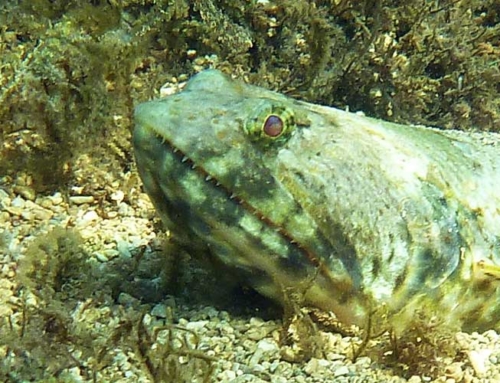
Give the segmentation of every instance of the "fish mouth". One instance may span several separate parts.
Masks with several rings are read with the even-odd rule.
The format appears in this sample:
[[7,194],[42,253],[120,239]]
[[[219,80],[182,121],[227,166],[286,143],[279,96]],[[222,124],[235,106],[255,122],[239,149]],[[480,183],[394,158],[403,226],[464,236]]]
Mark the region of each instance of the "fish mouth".
[[[327,265],[308,248],[298,241],[282,227],[274,222],[210,173],[207,169],[178,148],[169,140],[153,133],[154,142],[149,144],[157,154],[155,160],[146,160],[147,164],[155,163],[160,165],[161,171],[154,181],[156,186],[148,188],[148,181],[143,182],[164,222],[187,250],[206,252],[207,250],[229,267],[236,269],[236,274],[263,295],[280,302],[286,301],[286,291],[300,291],[305,295],[311,295],[312,304],[335,312],[347,322],[352,322],[355,314],[338,312],[338,307],[356,299],[354,291],[356,287],[347,279],[333,281]],[[145,159],[138,155],[139,168],[143,167]],[[352,298],[346,298],[347,294],[352,292]],[[200,199],[200,190],[204,194],[204,198]],[[354,304],[354,309],[360,305]]]
[[261,211],[253,206],[244,198],[235,193],[231,188],[222,183],[219,179],[204,168],[204,166],[198,163],[173,144],[168,139],[164,139],[163,144],[166,150],[170,152],[172,157],[177,161],[177,164],[183,167],[185,171],[195,172],[200,180],[202,180],[207,187],[217,191],[224,195],[227,203],[240,207],[246,212],[261,222],[271,230],[277,233],[288,243],[299,250],[309,260],[311,265],[318,268],[322,263],[311,252],[282,227],[273,221]]
[[[351,265],[343,260],[325,234],[317,231],[314,219],[278,178],[268,160],[262,160],[260,148],[245,146],[248,141],[231,127],[207,126],[204,131],[192,127],[176,131],[178,125],[173,112],[168,111],[169,103],[162,105],[157,102],[136,110],[136,128],[134,132],[134,144],[138,168],[146,190],[165,225],[176,239],[190,254],[203,256],[207,251],[224,264],[236,270],[248,284],[264,295],[281,302],[289,301],[286,291],[300,292],[311,305],[333,311],[347,323],[355,321],[362,309],[362,279],[356,264]],[[331,257],[336,257],[336,264],[341,270],[332,266]],[[161,111],[163,118],[157,117]]]
[[[280,242],[284,251],[282,258],[286,259],[286,255],[293,253],[295,259],[307,260],[307,268],[320,268],[322,264],[312,251],[298,241],[284,228],[272,220],[265,214],[237,193],[204,167],[200,162],[195,160],[172,142],[168,137],[162,136],[146,125],[139,126],[134,133],[134,143],[138,167],[146,189],[166,226],[172,231],[177,232],[187,231],[209,242],[214,230],[219,231],[223,225],[234,232],[238,230],[243,231],[241,221],[253,220],[259,223],[261,230],[272,232],[274,236],[279,237],[276,241]],[[260,245],[259,253],[265,247],[254,233],[255,252]],[[204,198],[199,198],[200,190],[203,190]],[[153,164],[162,170],[154,169]],[[140,148],[147,148],[146,152]]]

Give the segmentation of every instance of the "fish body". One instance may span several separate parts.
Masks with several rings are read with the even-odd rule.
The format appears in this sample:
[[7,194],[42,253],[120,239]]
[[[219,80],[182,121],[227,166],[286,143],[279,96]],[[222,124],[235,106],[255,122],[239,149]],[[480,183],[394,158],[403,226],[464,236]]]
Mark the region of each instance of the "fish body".
[[344,323],[364,326],[372,313],[380,309],[400,328],[404,328],[418,311],[438,317],[445,322],[468,329],[497,327],[500,317],[500,148],[496,134],[474,134],[395,124],[327,107],[301,102],[271,91],[234,81],[214,69],[194,76],[180,93],[138,105],[135,112],[134,148],[138,167],[145,188],[163,221],[177,239],[193,252],[210,252],[261,293],[282,303],[286,290],[302,287],[305,303],[333,313]]

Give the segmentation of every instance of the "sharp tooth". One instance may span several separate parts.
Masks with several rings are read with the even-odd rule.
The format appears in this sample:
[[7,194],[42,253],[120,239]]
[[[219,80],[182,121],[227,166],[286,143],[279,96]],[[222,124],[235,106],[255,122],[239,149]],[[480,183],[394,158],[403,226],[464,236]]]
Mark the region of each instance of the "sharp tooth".
[[173,148],[173,153],[177,153],[178,151],[178,149],[177,148]]
[[235,198],[237,196],[233,193],[228,197],[231,199]]
[[197,165],[193,163],[191,167],[193,170],[197,168]]
[[207,175],[205,178],[206,181],[210,181],[212,178],[212,176],[211,175]]
[[186,162],[188,159],[188,157],[186,156],[184,156],[181,161],[184,162]]

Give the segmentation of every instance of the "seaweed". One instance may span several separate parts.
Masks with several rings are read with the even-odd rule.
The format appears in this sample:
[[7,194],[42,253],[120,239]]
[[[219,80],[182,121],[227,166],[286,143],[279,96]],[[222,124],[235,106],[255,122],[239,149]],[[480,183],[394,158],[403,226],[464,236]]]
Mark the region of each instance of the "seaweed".
[[454,362],[465,363],[466,357],[456,337],[458,329],[440,322],[435,317],[419,312],[415,312],[413,326],[402,334],[397,334],[393,331],[389,331],[384,341],[380,341],[367,353],[396,371],[402,376],[408,378],[414,375],[428,376],[435,379],[446,374],[447,368]]
[[[302,363],[314,358],[323,358],[328,351],[324,333],[334,333],[350,338],[350,348],[343,350],[354,364],[360,356],[367,356],[376,363],[388,367],[400,376],[408,379],[415,375],[437,379],[439,377],[446,376],[451,364],[466,364],[465,352],[455,335],[461,330],[457,326],[438,319],[429,308],[415,310],[409,318],[400,318],[389,315],[388,308],[384,305],[371,304],[372,309],[367,317],[366,323],[360,328],[356,326],[347,326],[338,320],[332,312],[327,312],[314,308],[304,306],[304,298],[316,275],[311,275],[310,279],[295,287],[282,289],[283,299],[283,324],[280,335],[281,351],[281,358],[292,363]],[[399,320],[409,320],[404,329],[399,328]]]
[[[169,324],[155,328],[153,332],[149,332],[144,325],[144,314],[139,320],[137,329],[138,337],[138,352],[142,359],[153,382],[198,382],[209,383],[214,376],[216,359],[197,349],[199,342],[197,334],[181,326]],[[166,335],[166,339],[160,340],[161,334]]]
[[[0,325],[0,336],[6,348],[4,357],[0,367],[0,375],[7,381],[17,381],[21,378],[28,379],[58,375],[62,370],[83,364],[71,354],[71,347],[78,339],[74,330],[78,325],[71,320],[71,311],[76,303],[74,291],[80,291],[90,277],[89,268],[85,262],[87,254],[81,247],[82,241],[78,234],[72,230],[56,227],[45,235],[41,235],[32,241],[19,262],[17,273],[20,285],[20,300],[14,304],[15,314],[8,316],[8,323],[4,317]],[[85,341],[92,339],[89,334]],[[88,346],[93,346],[89,341]]]
[[[56,227],[47,233],[42,234],[31,241],[20,260],[17,271],[18,281],[18,299],[9,303],[13,312],[0,318],[0,334],[2,354],[0,365],[0,380],[5,382],[38,381],[70,382],[79,379],[96,382],[116,377],[116,358],[124,358],[129,365],[128,372],[150,377],[151,381],[209,382],[214,372],[216,359],[197,349],[199,342],[196,333],[174,323],[174,314],[170,309],[167,324],[162,320],[157,323],[147,314],[151,307],[136,300],[125,301],[117,296],[136,286],[138,281],[158,265],[158,259],[153,255],[149,262],[145,258],[152,256],[139,249],[129,262],[112,262],[101,268],[84,249],[83,240],[75,229]],[[161,299],[157,291],[147,292],[147,287],[135,293],[144,300]],[[118,275],[127,276],[126,280],[117,285],[116,279]],[[159,278],[169,279],[166,274]]]
[[45,235],[40,235],[30,243],[19,262],[17,273],[18,278],[22,286],[40,299],[46,299],[51,298],[57,293],[63,293],[63,286],[68,287],[67,285],[84,278],[90,278],[90,266],[84,261],[89,257],[82,248],[83,241],[77,232],[70,229],[66,229],[58,226],[54,228]]
[[[287,73],[279,73],[281,62],[273,69],[274,77],[259,73],[259,78],[270,78],[279,89],[305,100],[363,111],[372,116],[404,123],[419,123],[449,128],[494,130],[498,123],[498,90],[496,86],[500,72],[495,64],[495,48],[499,43],[499,21],[489,15],[496,12],[482,3],[456,1],[438,2],[411,1],[399,6],[388,1],[376,2],[365,1],[359,2],[341,1],[332,6],[331,2],[313,2],[308,5],[281,1],[281,14],[277,19],[282,20],[281,31],[275,38],[282,39],[271,54],[275,55],[274,61],[285,59]],[[484,18],[495,20],[486,28],[482,25]],[[280,82],[286,74],[288,81]],[[464,35],[472,37],[463,40]],[[493,82],[485,83],[486,78]],[[267,65],[264,71],[270,71]]]
[[[211,65],[255,84],[271,88],[303,100],[362,111],[372,116],[404,123],[417,123],[452,128],[498,131],[500,124],[500,7],[496,0],[412,0],[407,2],[334,0],[218,1],[157,0],[93,1],[36,0],[28,2],[9,0],[0,4],[0,174],[10,183],[21,177],[33,180],[33,188],[42,193],[57,189],[65,193],[75,184],[106,197],[106,180],[115,179],[132,189],[138,184],[130,148],[133,105],[158,95],[158,88],[167,81],[178,82]],[[155,291],[144,275],[160,261],[157,257],[110,263],[109,278],[93,278],[99,271],[91,265],[76,231],[62,227],[32,242],[18,268],[20,302],[15,304],[16,313],[0,323],[0,336],[6,346],[0,367],[1,378],[6,382],[55,374],[60,382],[65,380],[63,371],[75,365],[96,381],[104,373],[113,355],[113,346],[120,342],[131,352],[139,352],[150,374],[178,374],[177,366],[158,359],[146,350],[156,342],[157,333],[148,333],[138,313],[147,306],[124,307],[113,303],[124,290],[147,302],[156,301],[175,281],[162,282]],[[414,373],[419,365],[434,371],[441,365],[436,349],[441,347],[448,360],[461,358],[448,327],[418,316],[411,333],[393,335],[388,343],[378,338],[385,325],[374,321],[361,352],[369,354],[373,351],[390,365],[405,366],[403,373]],[[318,323],[294,292],[289,292],[290,302],[285,308],[283,342],[292,348],[295,341],[298,359],[321,355],[321,347],[309,342],[318,338]],[[95,319],[107,329],[92,329],[69,319],[77,315],[97,315],[104,302],[110,311],[120,311],[120,323],[105,316]],[[77,359],[71,351],[76,348],[83,353]],[[160,354],[166,358],[172,350],[167,347]],[[88,367],[81,364],[87,357],[93,361]],[[159,279],[167,278],[168,264]],[[90,279],[100,280],[98,288]],[[9,242],[3,235],[0,242]]]
[[[386,0],[378,2],[341,0],[333,1],[280,0],[275,2],[161,0],[93,1],[83,6],[78,2],[38,0],[31,2],[6,1],[1,7],[0,67],[2,71],[0,98],[0,117],[3,122],[0,132],[1,153],[0,173],[11,174],[22,171],[32,174],[35,190],[49,190],[74,183],[74,171],[79,156],[86,154],[101,160],[109,158],[110,144],[129,150],[132,108],[135,103],[155,96],[160,86],[167,80],[186,77],[210,65],[259,84],[308,101],[363,111],[372,116],[404,123],[418,123],[448,128],[496,130],[500,123],[499,79],[500,13],[494,0],[472,2],[459,0],[435,1],[414,0],[401,4]],[[129,168],[131,159],[115,158],[116,165],[108,170]]]
[[84,148],[106,138],[110,132],[102,126],[118,127],[114,115],[130,116],[130,104],[129,93],[130,71],[139,54],[140,47],[129,41],[125,31],[117,31],[116,27],[121,19],[118,13],[108,5],[88,5],[81,7],[76,5],[58,6],[64,2],[39,1],[17,8],[11,4],[2,4],[2,25],[6,25],[1,38],[2,60],[0,64],[3,75],[0,96],[0,115],[4,123],[1,129],[2,155],[4,159],[0,164],[0,172],[6,174],[24,171],[33,175],[35,190],[51,189],[56,185],[65,185],[72,176],[72,164]]
[[324,358],[324,345],[317,325],[311,316],[309,310],[303,306],[304,292],[299,289],[285,289],[283,292],[284,301],[283,320],[283,325],[280,338],[282,359],[291,362],[299,362],[308,361],[312,358]]

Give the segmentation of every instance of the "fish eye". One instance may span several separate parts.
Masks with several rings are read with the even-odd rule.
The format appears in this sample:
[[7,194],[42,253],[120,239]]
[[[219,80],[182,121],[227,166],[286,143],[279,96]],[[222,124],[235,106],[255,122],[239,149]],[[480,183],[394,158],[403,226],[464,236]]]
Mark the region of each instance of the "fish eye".
[[284,129],[284,123],[282,119],[278,116],[276,115],[271,115],[266,118],[266,119],[263,126],[263,130],[264,134],[270,137],[274,138],[278,137],[283,133]]
[[262,100],[250,113],[244,124],[244,130],[251,140],[260,145],[266,146],[283,144],[291,135],[296,128],[295,117],[294,111],[288,106],[273,100]]

